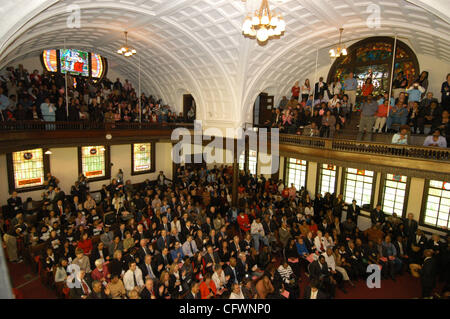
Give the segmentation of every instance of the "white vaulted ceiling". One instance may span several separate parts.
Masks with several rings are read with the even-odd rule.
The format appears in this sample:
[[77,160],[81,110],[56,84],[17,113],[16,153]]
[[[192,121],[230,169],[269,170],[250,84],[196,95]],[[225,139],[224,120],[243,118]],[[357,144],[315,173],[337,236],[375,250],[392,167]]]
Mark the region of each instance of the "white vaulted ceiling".
[[[161,97],[170,104],[179,103],[181,92],[190,92],[198,103],[197,117],[209,126],[226,127],[237,127],[250,120],[255,97],[263,90],[269,87],[281,94],[289,90],[293,80],[314,71],[317,48],[323,57],[330,47],[338,41],[340,27],[345,27],[344,40],[350,43],[369,36],[393,36],[397,34],[402,40],[406,39],[416,53],[428,55],[450,63],[450,0],[401,0],[377,1],[353,0],[269,0],[270,5],[283,13],[287,23],[285,35],[261,47],[254,39],[244,38],[241,33],[241,25],[246,14],[259,6],[260,0],[144,0],[27,0],[0,0],[3,13],[7,18],[0,32],[0,68],[30,56],[35,56],[45,48],[62,48],[65,40],[67,47],[89,50],[99,53],[108,58],[111,65],[136,83],[139,57],[141,58],[143,92],[154,94]],[[128,59],[117,55],[115,51],[123,42],[123,33],[126,29],[129,33],[129,43],[137,49],[139,55]],[[67,28],[68,6],[78,4],[81,9],[81,27],[76,29]],[[370,13],[366,10],[371,3],[380,7],[381,23],[380,28],[369,28],[366,23]],[[319,59],[319,66],[329,64],[329,59]]]

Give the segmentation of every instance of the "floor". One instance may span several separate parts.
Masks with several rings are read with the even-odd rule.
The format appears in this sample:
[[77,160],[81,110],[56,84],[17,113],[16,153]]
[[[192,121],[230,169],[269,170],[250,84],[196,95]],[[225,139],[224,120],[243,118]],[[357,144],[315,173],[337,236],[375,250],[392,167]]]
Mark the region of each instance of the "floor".
[[[421,293],[420,280],[411,276],[410,274],[405,274],[396,278],[396,282],[389,279],[381,281],[381,288],[368,289],[366,282],[361,280],[355,283],[355,287],[350,287],[347,283],[345,287],[348,293],[346,294],[338,289],[336,291],[336,299],[402,299],[419,298]],[[49,288],[43,285],[38,275],[25,262],[17,264],[8,264],[11,276],[12,284],[15,289],[18,298],[29,299],[56,299],[56,294]],[[302,280],[299,284],[300,288],[300,296],[303,297],[304,290],[309,281],[303,273]]]

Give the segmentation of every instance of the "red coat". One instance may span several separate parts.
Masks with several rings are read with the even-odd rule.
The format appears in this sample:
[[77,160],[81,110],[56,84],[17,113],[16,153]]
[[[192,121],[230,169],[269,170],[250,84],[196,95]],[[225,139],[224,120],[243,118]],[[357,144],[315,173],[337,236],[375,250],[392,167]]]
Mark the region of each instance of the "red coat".
[[88,239],[84,241],[79,240],[77,247],[82,249],[85,255],[89,255],[93,248],[91,239]]
[[246,232],[250,230],[250,224],[249,220],[248,215],[244,213],[244,214],[242,217],[240,213],[237,217],[237,221],[240,228],[242,230],[245,232]]
[[200,288],[201,298],[202,299],[207,299],[207,297],[210,293],[210,289],[211,290],[214,296],[212,296],[213,299],[216,295],[217,291],[215,284],[213,280],[210,280],[209,287],[207,285],[205,281],[202,281],[199,288]]

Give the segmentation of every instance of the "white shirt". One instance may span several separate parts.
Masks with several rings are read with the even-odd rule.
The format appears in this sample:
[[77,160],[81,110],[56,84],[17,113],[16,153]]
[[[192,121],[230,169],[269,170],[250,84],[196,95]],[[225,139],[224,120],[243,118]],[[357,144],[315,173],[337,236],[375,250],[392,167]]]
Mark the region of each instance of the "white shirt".
[[[325,252],[326,248],[327,248],[326,243],[327,245],[325,238],[322,236],[320,239],[319,236],[316,236],[314,239],[314,244],[317,250],[321,252],[321,253]],[[323,250],[321,250],[321,242],[323,246]]]
[[325,260],[328,266],[328,268],[334,271],[335,271],[336,266],[335,262],[334,255],[328,256],[327,253],[325,253],[321,254],[325,257]]
[[254,220],[251,225],[251,234],[253,235],[260,234],[261,236],[265,236],[264,228],[263,227],[262,223],[257,223],[256,220]]
[[310,299],[317,299],[318,290],[314,291],[311,289],[311,292]]
[[224,272],[222,271],[221,275],[219,276],[217,272],[214,272],[214,273],[211,278],[214,282],[217,289],[218,290],[222,289],[225,285],[226,284],[226,280]]
[[241,289],[239,294],[237,294],[233,292],[231,294],[229,298],[230,299],[245,299],[243,294]]
[[312,215],[310,216],[314,215],[314,211],[313,207],[306,207],[305,210],[305,215]]
[[144,284],[142,277],[142,271],[137,266],[136,269],[133,274],[133,271],[129,269],[125,274],[123,278],[123,282],[126,290],[129,291],[133,290],[135,287],[133,275],[135,274],[137,284],[141,287],[145,285]]

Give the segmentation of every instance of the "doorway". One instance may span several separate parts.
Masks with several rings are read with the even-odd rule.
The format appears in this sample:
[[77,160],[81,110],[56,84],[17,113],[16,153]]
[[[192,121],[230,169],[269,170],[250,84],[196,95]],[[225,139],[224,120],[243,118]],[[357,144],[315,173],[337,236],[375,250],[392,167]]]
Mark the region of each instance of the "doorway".
[[[193,122],[196,118],[196,105],[195,100],[191,94],[184,94],[183,97],[183,115],[184,119],[188,122]],[[190,112],[192,113],[188,112],[192,109],[194,113]]]
[[265,126],[266,121],[271,121],[272,117],[272,112],[274,108],[274,96],[270,96],[266,93],[262,92],[256,99],[254,104],[253,115],[253,126]]

